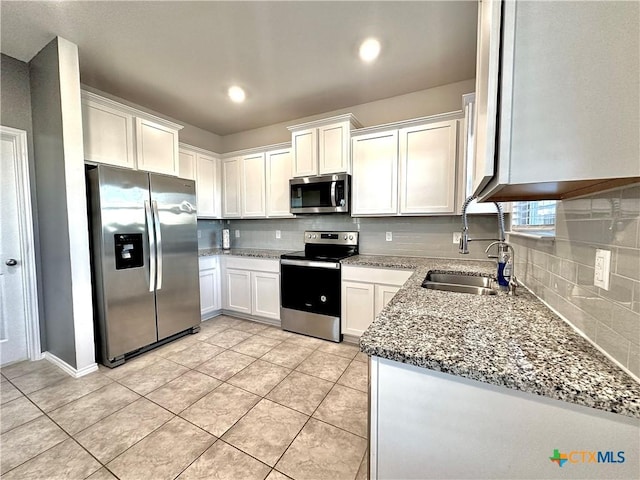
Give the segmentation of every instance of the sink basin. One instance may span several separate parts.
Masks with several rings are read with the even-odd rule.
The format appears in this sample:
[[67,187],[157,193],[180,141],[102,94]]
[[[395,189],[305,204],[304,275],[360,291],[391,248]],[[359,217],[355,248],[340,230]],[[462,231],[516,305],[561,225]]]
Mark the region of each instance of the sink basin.
[[445,273],[435,273],[429,272],[424,281],[451,284],[491,288],[492,279],[488,277],[474,276],[465,274]]
[[497,291],[492,288],[492,279],[488,277],[474,276],[461,273],[460,274],[452,273],[437,273],[429,272],[422,283],[422,287],[429,289],[479,295],[496,295]]

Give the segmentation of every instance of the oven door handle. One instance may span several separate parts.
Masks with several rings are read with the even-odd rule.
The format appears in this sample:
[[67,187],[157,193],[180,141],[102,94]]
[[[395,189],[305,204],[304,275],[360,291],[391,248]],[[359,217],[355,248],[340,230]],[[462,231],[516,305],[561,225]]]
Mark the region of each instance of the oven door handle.
[[288,265],[305,267],[309,267],[331,269],[340,269],[340,263],[336,262],[325,262],[317,261],[299,260],[281,259],[280,261],[281,265]]
[[332,181],[331,184],[331,203],[332,207],[336,207],[337,206],[336,191],[336,187],[337,183],[336,181]]

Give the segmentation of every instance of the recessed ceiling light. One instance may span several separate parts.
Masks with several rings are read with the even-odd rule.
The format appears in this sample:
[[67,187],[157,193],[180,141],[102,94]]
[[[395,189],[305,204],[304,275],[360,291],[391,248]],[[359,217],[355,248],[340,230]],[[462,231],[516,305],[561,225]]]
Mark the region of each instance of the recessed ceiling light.
[[380,43],[377,39],[373,38],[369,38],[362,42],[360,47],[359,52],[360,57],[363,61],[368,63],[374,61],[378,57],[381,48]]
[[245,100],[246,96],[245,92],[241,87],[237,86],[231,86],[228,90],[228,95],[231,100],[236,103],[241,103]]

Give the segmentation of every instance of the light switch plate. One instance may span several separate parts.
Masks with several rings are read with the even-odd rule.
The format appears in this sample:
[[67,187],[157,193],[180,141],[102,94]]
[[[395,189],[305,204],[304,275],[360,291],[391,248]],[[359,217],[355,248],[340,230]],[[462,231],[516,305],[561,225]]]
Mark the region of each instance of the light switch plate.
[[596,249],[594,276],[594,286],[609,290],[611,252],[610,250]]
[[236,229],[235,232],[235,238],[240,238],[240,230]]
[[281,239],[281,232],[280,230],[276,230],[275,233],[275,238],[277,239]]
[[461,236],[461,232],[453,232],[453,244],[459,244],[460,242]]
[[392,240],[392,232],[386,232],[386,241],[391,242]]

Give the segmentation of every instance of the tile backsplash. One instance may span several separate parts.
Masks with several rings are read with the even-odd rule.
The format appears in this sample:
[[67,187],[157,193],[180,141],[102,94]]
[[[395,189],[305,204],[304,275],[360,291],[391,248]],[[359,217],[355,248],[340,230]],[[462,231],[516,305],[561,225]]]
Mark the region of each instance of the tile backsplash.
[[[219,228],[231,228],[231,248],[262,248],[294,251],[303,249],[303,231],[308,230],[352,230],[360,232],[360,253],[409,256],[458,257],[458,245],[452,242],[452,233],[461,231],[461,216],[413,217],[353,218],[348,215],[325,215],[301,216],[289,219],[241,220],[230,220],[228,224],[208,226],[206,232],[199,220],[198,227],[203,232],[199,247],[220,246]],[[497,216],[489,215],[469,215],[469,226],[471,237],[492,238],[497,236]],[[471,244],[468,259],[486,259],[485,248],[489,241],[480,241]],[[392,232],[392,241],[386,241],[386,232]],[[204,245],[205,240],[214,238],[213,243]],[[241,237],[235,238],[235,230],[239,230]],[[281,239],[276,238],[276,230],[280,231]]]
[[[598,345],[637,376],[640,375],[640,184],[586,197],[557,202],[556,240],[539,240],[515,236],[509,237],[516,250],[516,274],[521,281]],[[611,265],[610,286],[609,291],[593,286],[596,249],[611,250]]]

